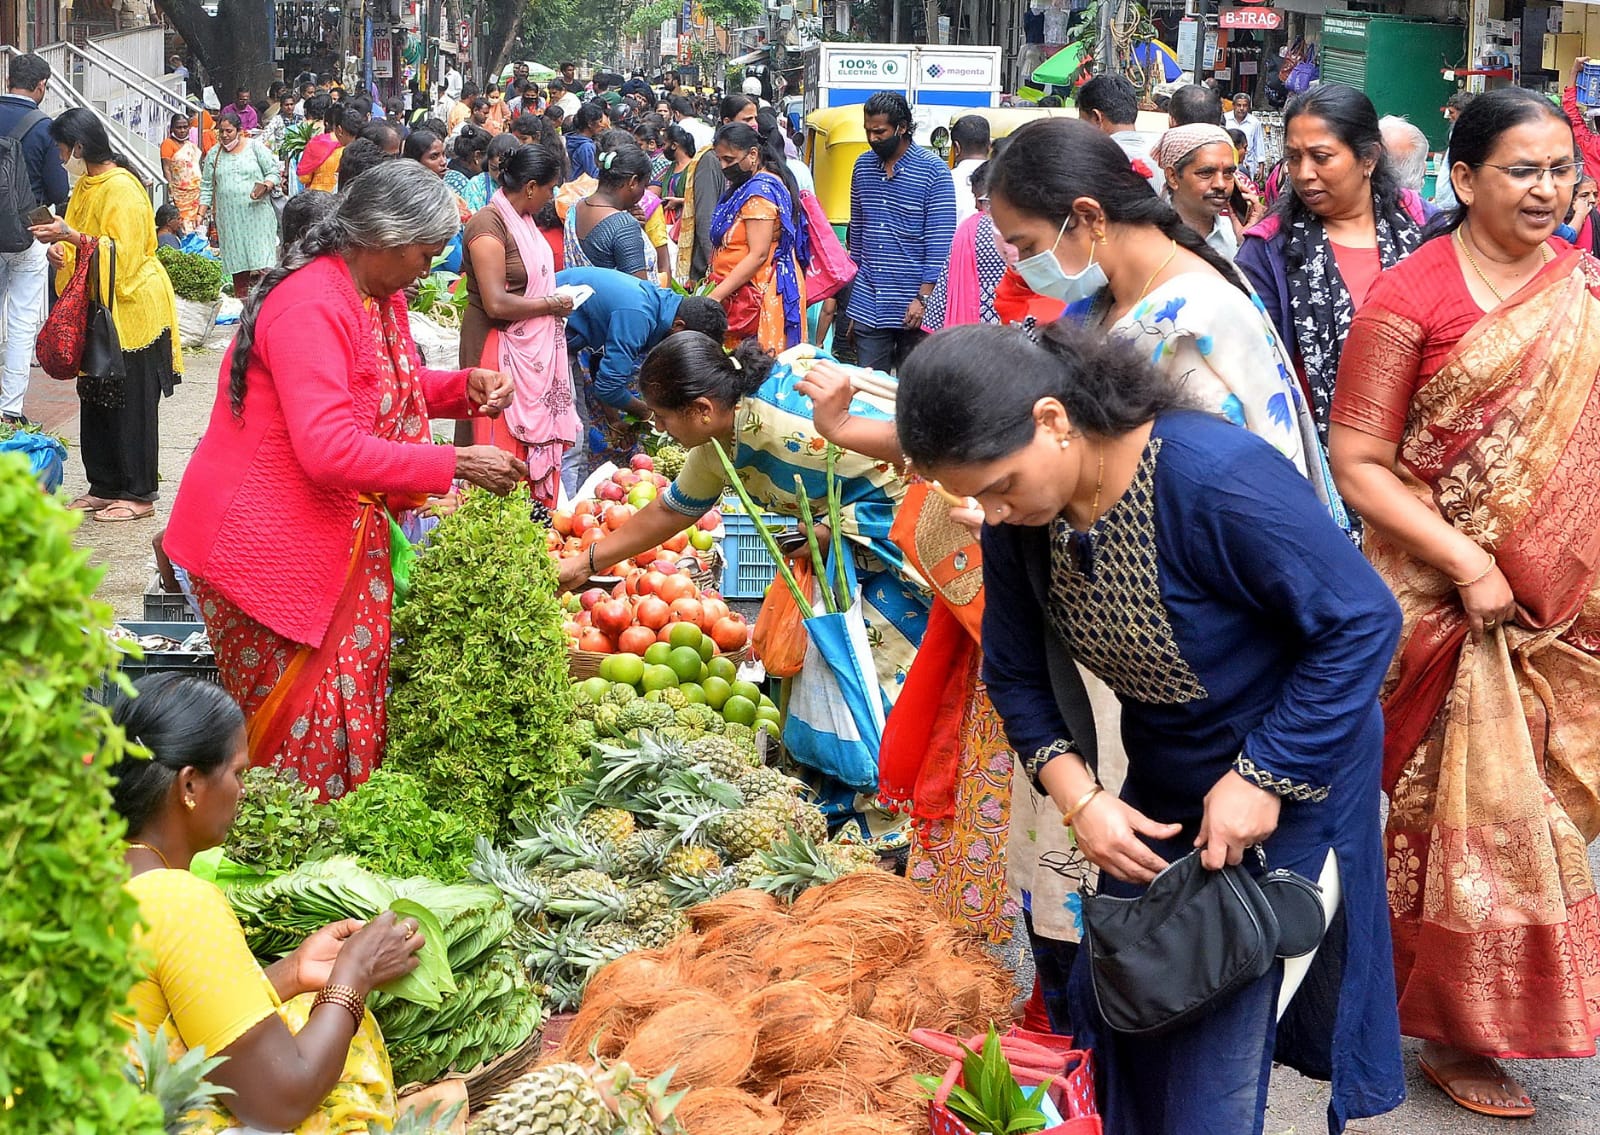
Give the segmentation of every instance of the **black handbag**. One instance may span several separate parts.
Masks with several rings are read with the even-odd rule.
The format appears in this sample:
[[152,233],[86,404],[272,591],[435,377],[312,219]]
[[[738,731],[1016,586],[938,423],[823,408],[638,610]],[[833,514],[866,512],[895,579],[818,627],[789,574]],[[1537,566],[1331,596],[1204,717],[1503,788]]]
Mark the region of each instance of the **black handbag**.
[[1102,1016],[1115,1032],[1141,1035],[1159,1035],[1204,1016],[1230,994],[1267,974],[1277,958],[1280,932],[1276,914],[1254,877],[1241,865],[1207,871],[1196,851],[1169,865],[1138,898],[1083,894],[1084,943],[1088,950],[1094,994]]
[[102,295],[98,246],[93,254],[94,262],[90,270],[90,297],[88,311],[88,325],[80,367],[78,388],[81,399],[104,408],[118,408],[122,405],[126,366],[113,316],[116,290],[116,242],[108,239],[102,243],[109,247],[109,272],[110,286],[106,294]]

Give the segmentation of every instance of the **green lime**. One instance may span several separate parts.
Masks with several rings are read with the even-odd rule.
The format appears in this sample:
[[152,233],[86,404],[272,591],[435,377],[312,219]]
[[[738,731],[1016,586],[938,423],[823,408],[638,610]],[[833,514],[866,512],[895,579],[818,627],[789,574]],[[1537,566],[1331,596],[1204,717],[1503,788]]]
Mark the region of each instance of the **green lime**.
[[673,647],[667,642],[657,642],[647,648],[643,657],[646,665],[666,665]]
[[734,694],[728,698],[722,707],[721,712],[726,721],[753,727],[757,719],[758,708],[754,701],[738,694]]
[[713,673],[702,681],[701,685],[708,705],[713,708],[720,711],[731,695],[731,687],[729,682]]
[[680,683],[694,682],[699,680],[702,663],[698,651],[691,647],[684,646],[672,649],[666,664],[674,671]]
[[762,699],[762,695],[758,687],[753,683],[746,681],[731,681],[732,694],[745,698],[755,705],[759,705]]
[[702,660],[708,663],[716,656],[716,644],[710,637],[703,634],[697,648]]
[[775,706],[762,705],[757,708],[756,715],[757,722],[769,722],[774,726],[780,728],[782,723],[781,715]]
[[699,627],[693,623],[686,622],[672,623],[668,629],[668,640],[673,648],[685,647],[694,648],[698,652],[704,636]]
[[726,682],[731,683],[737,679],[737,667],[733,662],[725,657],[718,655],[708,660],[708,666],[711,676],[721,679]]
[[638,655],[630,653],[621,653],[605,657],[600,666],[600,675],[615,683],[636,687],[643,676],[645,664],[644,660]]
[[698,704],[708,704],[708,696],[703,686],[697,683],[681,683],[680,688],[688,702]]
[[643,696],[643,699],[648,702],[659,703],[662,699],[662,691],[659,689],[648,689]]
[[597,702],[601,700],[608,691],[611,683],[606,677],[595,676],[584,680],[579,686],[587,695]]
[[643,678],[643,686],[646,691],[657,691],[670,687],[675,687],[680,683],[677,673],[669,666],[663,665],[647,665]]

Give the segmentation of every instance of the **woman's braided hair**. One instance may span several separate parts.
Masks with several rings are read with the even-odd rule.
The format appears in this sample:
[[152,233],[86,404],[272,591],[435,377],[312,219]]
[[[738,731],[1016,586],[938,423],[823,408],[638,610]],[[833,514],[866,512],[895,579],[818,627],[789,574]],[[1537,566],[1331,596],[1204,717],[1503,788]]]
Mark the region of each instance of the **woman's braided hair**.
[[242,419],[249,364],[255,345],[255,324],[267,296],[287,277],[322,256],[354,248],[395,249],[410,245],[447,244],[459,230],[460,220],[454,195],[441,179],[415,162],[386,162],[355,179],[341,196],[336,210],[313,223],[299,239],[287,246],[279,264],[268,272],[244,303],[229,370],[229,395],[234,418]]

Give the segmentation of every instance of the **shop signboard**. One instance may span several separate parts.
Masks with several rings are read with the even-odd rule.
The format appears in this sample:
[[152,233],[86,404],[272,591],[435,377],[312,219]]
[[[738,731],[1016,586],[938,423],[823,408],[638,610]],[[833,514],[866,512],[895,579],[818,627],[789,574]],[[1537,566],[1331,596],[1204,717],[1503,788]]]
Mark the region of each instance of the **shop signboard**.
[[1252,7],[1250,8],[1224,8],[1219,11],[1218,18],[1219,27],[1226,30],[1276,30],[1282,26],[1283,18],[1281,12],[1272,8]]
[[374,36],[373,45],[373,78],[393,78],[393,53],[392,38],[387,35]]

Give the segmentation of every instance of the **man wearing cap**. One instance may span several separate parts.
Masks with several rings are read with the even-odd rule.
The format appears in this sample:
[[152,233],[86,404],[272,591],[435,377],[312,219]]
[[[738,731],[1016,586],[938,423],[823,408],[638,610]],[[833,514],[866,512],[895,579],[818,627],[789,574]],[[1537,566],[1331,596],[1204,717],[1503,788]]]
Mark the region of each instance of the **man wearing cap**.
[[1230,208],[1230,199],[1234,191],[1237,163],[1234,146],[1226,131],[1213,123],[1195,123],[1166,130],[1153,149],[1153,156],[1162,168],[1170,201],[1184,223],[1200,234],[1213,249],[1231,261],[1236,256],[1240,234]]

